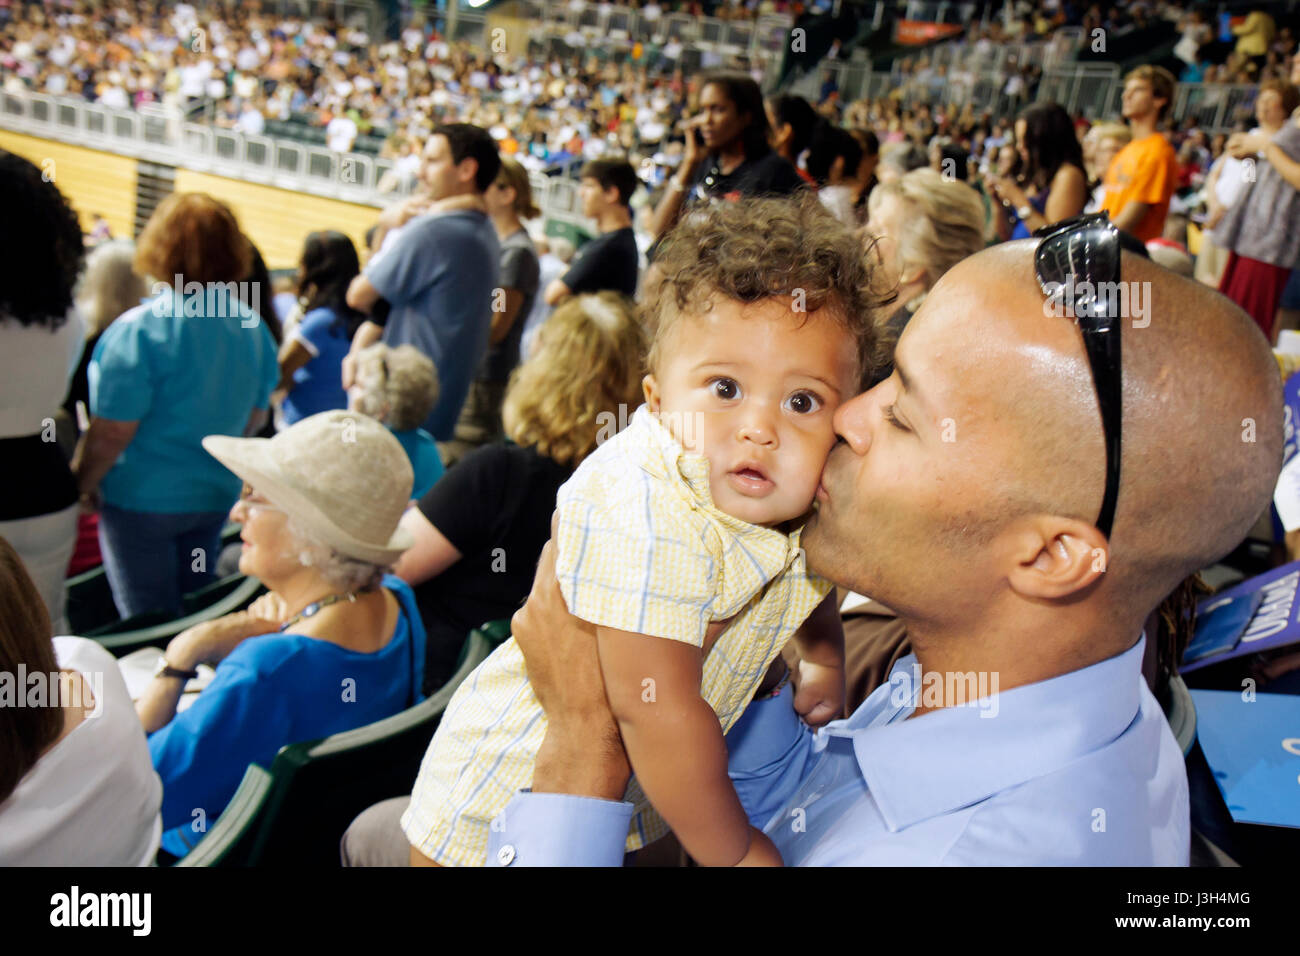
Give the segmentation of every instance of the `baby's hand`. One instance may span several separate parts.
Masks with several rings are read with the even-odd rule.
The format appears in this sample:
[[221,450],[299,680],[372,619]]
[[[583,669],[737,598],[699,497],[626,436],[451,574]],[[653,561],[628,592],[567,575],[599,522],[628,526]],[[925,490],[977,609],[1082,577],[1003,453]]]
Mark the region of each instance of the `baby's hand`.
[[800,660],[796,692],[794,698],[794,707],[809,726],[818,727],[842,716],[845,702],[845,679],[842,667],[816,664]]
[[761,831],[751,826],[751,841],[749,849],[744,857],[735,865],[741,867],[780,867],[784,866],[782,857],[770,839]]

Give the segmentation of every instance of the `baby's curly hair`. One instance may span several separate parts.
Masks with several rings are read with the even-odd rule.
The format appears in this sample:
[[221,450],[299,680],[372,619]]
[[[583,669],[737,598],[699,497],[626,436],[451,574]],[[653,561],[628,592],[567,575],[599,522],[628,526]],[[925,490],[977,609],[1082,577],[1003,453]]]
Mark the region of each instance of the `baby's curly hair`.
[[668,332],[682,316],[707,310],[716,294],[748,304],[774,296],[796,297],[802,290],[803,307],[809,314],[825,306],[857,341],[861,387],[884,360],[874,321],[875,308],[889,300],[888,292],[877,287],[868,245],[849,227],[838,221],[813,194],[789,199],[757,198],[718,203],[687,215],[665,238],[657,253],[642,306],[642,319],[652,339],[648,363],[655,370]]

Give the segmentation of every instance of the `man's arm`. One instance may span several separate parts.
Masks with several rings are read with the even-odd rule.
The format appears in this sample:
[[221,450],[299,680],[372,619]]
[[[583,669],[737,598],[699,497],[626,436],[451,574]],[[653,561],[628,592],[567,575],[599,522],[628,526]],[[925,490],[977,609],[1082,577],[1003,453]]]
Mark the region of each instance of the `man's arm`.
[[1115,225],[1121,230],[1131,233],[1141,222],[1153,205],[1131,199],[1114,219]]
[[544,298],[547,305],[554,306],[572,294],[568,285],[566,285],[562,278],[558,278],[551,281],[546,288],[544,294]]
[[376,302],[381,298],[380,294],[365,274],[361,272],[350,283],[346,293],[346,303],[352,308],[364,314],[369,314]]
[[383,327],[375,322],[368,320],[361,324],[354,336],[349,352],[343,359],[341,367],[343,389],[350,389],[354,383],[357,357],[358,353],[379,340],[383,332]]

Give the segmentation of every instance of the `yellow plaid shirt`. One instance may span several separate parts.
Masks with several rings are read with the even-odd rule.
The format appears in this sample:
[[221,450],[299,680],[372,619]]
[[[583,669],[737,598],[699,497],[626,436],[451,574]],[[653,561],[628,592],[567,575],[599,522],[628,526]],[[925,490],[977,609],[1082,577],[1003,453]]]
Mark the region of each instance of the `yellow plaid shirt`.
[[[746,523],[715,508],[709,488],[709,461],[687,452],[643,405],[625,430],[600,446],[558,493],[557,576],[569,610],[590,623],[702,646],[709,623],[735,616],[704,660],[701,694],[718,715],[724,733],[740,718],[772,660],[832,586],[807,572],[797,530],[791,534]],[[509,640],[475,671],[455,695],[425,758],[402,826],[412,845],[445,865],[482,865],[490,823],[518,789],[530,786],[533,761],[545,732],[545,717],[529,685],[518,645]],[[637,806],[628,839],[628,850],[642,847],[668,832],[633,778],[626,798]]]

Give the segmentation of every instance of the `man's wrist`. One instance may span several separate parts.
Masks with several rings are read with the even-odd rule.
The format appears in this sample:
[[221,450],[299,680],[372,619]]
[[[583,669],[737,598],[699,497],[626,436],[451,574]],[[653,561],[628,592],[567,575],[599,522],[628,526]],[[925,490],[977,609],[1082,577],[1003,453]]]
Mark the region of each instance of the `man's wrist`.
[[630,770],[619,739],[608,734],[597,735],[595,746],[589,730],[585,733],[580,728],[568,729],[552,720],[535,759],[532,789],[534,793],[555,793],[617,801],[622,800],[630,777]]

